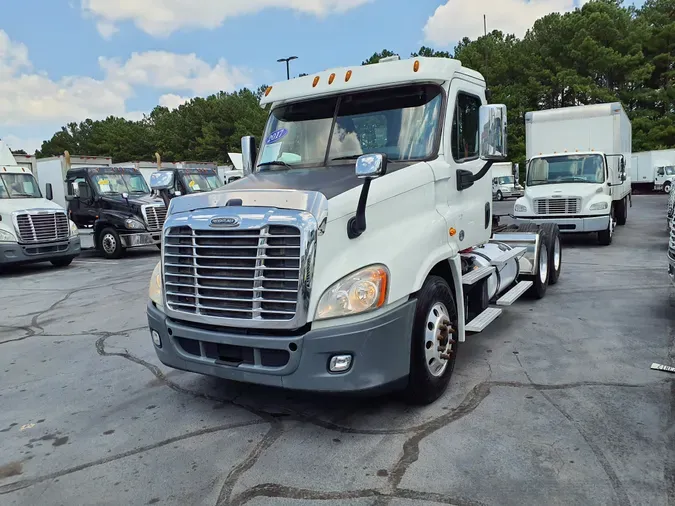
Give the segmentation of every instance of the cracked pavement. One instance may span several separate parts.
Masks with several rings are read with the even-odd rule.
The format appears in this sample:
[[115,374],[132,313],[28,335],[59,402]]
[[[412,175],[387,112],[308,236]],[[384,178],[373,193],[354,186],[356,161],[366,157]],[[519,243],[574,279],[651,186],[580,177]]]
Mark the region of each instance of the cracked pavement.
[[[389,506],[449,504],[458,505],[675,505],[675,376],[649,369],[652,362],[675,365],[672,309],[675,304],[666,270],[665,196],[635,196],[626,227],[619,227],[611,247],[597,247],[592,237],[566,238],[561,279],[541,301],[520,300],[482,334],[472,336],[460,349],[450,389],[438,402],[423,408],[405,406],[393,396],[370,399],[307,394],[235,383],[172,370],[157,361],[146,325],[145,308],[148,280],[159,255],[155,249],[133,251],[123,259],[109,262],[88,253],[63,270],[47,264],[20,268],[0,277],[0,505],[307,505]],[[497,212],[508,212],[512,202],[494,204]]]

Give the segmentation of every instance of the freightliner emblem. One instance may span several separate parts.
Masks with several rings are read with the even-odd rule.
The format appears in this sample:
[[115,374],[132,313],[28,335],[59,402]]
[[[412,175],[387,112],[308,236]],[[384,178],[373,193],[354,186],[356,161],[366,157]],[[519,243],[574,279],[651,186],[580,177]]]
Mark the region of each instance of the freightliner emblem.
[[210,221],[210,226],[215,227],[237,227],[240,223],[240,217],[219,217],[217,218],[212,218]]

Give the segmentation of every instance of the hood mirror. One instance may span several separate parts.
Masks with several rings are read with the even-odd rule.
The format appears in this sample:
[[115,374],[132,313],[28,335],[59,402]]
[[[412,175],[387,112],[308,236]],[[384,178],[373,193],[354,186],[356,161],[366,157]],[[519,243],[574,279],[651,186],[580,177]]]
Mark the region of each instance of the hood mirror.
[[164,190],[173,188],[174,184],[174,175],[173,171],[166,170],[168,171],[160,171],[152,173],[150,177],[150,185],[153,190]]

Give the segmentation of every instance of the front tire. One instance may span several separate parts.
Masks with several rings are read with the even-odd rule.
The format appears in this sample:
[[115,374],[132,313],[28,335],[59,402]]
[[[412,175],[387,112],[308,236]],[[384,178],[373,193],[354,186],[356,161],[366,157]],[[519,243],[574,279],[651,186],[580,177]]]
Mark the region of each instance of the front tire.
[[663,191],[667,194],[670,192],[671,188],[672,187],[671,182],[666,182],[663,187]]
[[114,228],[107,227],[102,230],[99,236],[99,248],[106,259],[118,259],[123,255],[124,251],[119,234]]
[[605,246],[611,245],[613,237],[614,230],[615,218],[614,207],[612,206],[610,213],[608,226],[606,230],[598,232],[598,244]]
[[504,199],[503,195],[501,191],[498,191],[497,194],[497,200],[499,201],[503,201]]
[[69,266],[73,261],[75,257],[65,257],[61,258],[53,259],[50,261],[53,266],[56,267],[60,268]]
[[417,304],[412,328],[410,372],[407,386],[403,393],[406,402],[419,405],[427,405],[438,399],[446,390],[453,372],[458,348],[456,340],[457,310],[454,296],[448,284],[443,278],[436,276],[428,276],[417,296]]
[[628,209],[628,197],[624,197],[622,200],[617,203],[617,225],[621,226],[625,225],[627,221]]

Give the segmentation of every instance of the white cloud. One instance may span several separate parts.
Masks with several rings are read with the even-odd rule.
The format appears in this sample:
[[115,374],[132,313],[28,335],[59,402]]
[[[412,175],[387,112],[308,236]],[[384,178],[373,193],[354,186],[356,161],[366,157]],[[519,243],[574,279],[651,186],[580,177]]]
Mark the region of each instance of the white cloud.
[[36,150],[40,148],[44,139],[40,137],[21,137],[13,135],[7,135],[1,138],[12,150],[17,150],[22,149],[29,154],[33,154]]
[[53,80],[44,72],[36,71],[30,61],[28,51],[24,44],[12,41],[4,31],[0,30],[0,133],[22,149],[30,150],[40,146],[36,136],[46,131],[53,132],[60,126],[72,121],[81,121],[87,118],[99,119],[114,115],[136,120],[143,117],[143,111],[128,109],[128,101],[134,97],[137,86],[156,90],[162,94],[161,103],[169,107],[176,107],[187,100],[189,96],[205,95],[220,91],[233,91],[242,86],[251,84],[246,70],[232,67],[222,60],[212,65],[200,59],[194,54],[183,55],[160,51],[133,53],[127,60],[100,58],[98,62],[104,76],[101,80],[85,76],[68,76]]
[[553,12],[566,12],[587,1],[563,0],[448,0],[445,4],[438,7],[432,16],[428,19],[424,29],[425,39],[429,42],[438,46],[450,46],[465,37],[476,39],[484,34],[483,14],[487,15],[487,25],[488,31],[496,29],[522,37],[537,19]]
[[160,106],[166,107],[170,109],[176,109],[190,100],[190,97],[185,97],[174,94],[166,94],[159,97],[159,101],[158,102]]
[[[140,0],[81,0],[82,10],[97,19],[99,31],[101,30],[101,22],[114,25],[121,22],[130,21],[143,31],[154,36],[167,36],[181,28],[201,28],[212,29],[221,25],[226,18],[255,13],[268,8],[281,8],[322,17],[332,13],[342,13],[373,0]],[[110,32],[104,31],[103,36]]]

